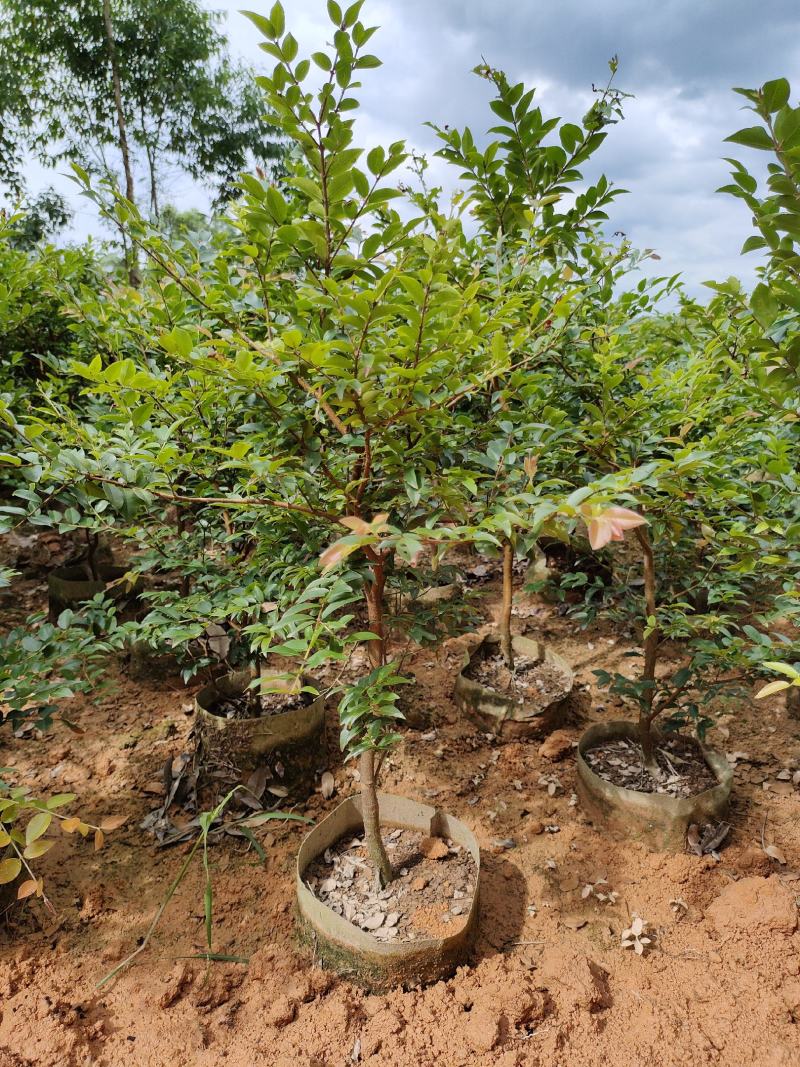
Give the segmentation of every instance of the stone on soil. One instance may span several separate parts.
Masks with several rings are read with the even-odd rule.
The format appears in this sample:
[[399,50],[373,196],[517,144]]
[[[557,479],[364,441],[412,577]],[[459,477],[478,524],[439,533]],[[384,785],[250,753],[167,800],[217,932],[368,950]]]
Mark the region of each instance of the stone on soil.
[[449,850],[445,841],[440,838],[430,837],[422,840],[419,847],[421,852],[429,859],[443,859],[449,854]]

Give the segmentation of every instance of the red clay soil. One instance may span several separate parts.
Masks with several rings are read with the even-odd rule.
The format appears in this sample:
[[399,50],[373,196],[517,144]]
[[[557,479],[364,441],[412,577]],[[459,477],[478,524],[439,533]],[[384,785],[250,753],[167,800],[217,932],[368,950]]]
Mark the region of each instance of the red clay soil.
[[[9,914],[0,933],[0,1067],[350,1067],[354,1062],[379,1067],[707,1067],[796,1067],[800,1062],[800,935],[797,931],[800,857],[799,790],[778,773],[800,766],[800,724],[787,719],[781,700],[746,705],[712,733],[711,741],[737,757],[731,836],[719,858],[651,853],[637,844],[610,841],[587,822],[574,800],[574,742],[586,723],[621,716],[608,698],[590,692],[593,667],[623,667],[624,642],[608,627],[579,632],[533,598],[518,613],[519,630],[546,638],[577,670],[580,687],[566,730],[541,748],[537,743],[494,744],[456,714],[450,696],[467,637],[415,654],[412,664],[428,697],[429,722],[411,731],[384,766],[382,788],[439,804],[474,828],[483,849],[480,933],[472,958],[452,979],[422,990],[371,996],[323,969],[293,940],[293,862],[303,828],[271,825],[256,831],[268,854],[264,864],[243,840],[229,837],[212,847],[215,951],[249,957],[248,966],[179,959],[204,950],[202,877],[199,863],[174,897],[153,940],[134,966],[100,991],[95,983],[137,945],[184,856],[183,847],[160,849],[138,825],[160,800],[161,770],[168,756],[183,750],[190,725],[187,689],[132,683],[121,673],[115,689],[69,709],[86,733],[72,736],[62,727],[38,739],[2,741],[0,764],[14,764],[41,792],[76,791],[86,819],[128,813],[130,822],[97,854],[89,840],[62,837],[39,865],[59,915],[53,920],[35,900]],[[329,711],[330,765],[337,788],[332,798],[312,797],[306,813],[318,819],[357,786],[336,750],[334,710]],[[621,935],[635,914],[645,920],[652,945],[643,957],[621,946]],[[28,581],[13,592],[16,611],[42,604],[43,588]],[[782,866],[760,847],[763,840],[779,847],[788,862]],[[583,890],[605,878],[597,889],[618,894],[613,904]],[[495,584],[487,590],[487,616],[496,605]]]

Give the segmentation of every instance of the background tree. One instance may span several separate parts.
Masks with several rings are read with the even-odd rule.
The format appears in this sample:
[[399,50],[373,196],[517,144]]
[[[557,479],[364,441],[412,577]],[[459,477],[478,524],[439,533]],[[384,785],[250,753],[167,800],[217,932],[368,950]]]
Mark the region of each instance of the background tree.
[[167,169],[175,166],[207,184],[222,199],[229,195],[233,178],[251,162],[267,165],[282,153],[273,128],[265,118],[260,93],[247,73],[230,59],[217,17],[194,0],[78,0],[65,6],[56,0],[0,0],[0,181],[18,193],[24,185],[23,163],[30,154],[51,167],[62,160],[78,161],[88,172],[115,180],[121,172],[126,198],[135,201],[139,182],[145,181],[150,214],[158,216],[160,187]]
[[72,213],[64,197],[51,186],[34,195],[26,197],[20,205],[19,211],[13,218],[4,234],[10,246],[15,249],[29,251],[46,238],[55,236],[69,224],[72,218]]

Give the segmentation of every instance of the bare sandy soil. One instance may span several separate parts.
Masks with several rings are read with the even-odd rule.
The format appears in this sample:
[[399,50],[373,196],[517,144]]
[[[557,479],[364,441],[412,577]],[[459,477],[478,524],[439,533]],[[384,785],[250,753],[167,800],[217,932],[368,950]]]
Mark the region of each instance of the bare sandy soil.
[[[99,991],[95,983],[137,945],[182,861],[185,846],[160,849],[138,824],[160,802],[165,759],[184,751],[192,719],[183,710],[192,693],[177,685],[133,683],[121,671],[112,689],[69,710],[86,733],[72,736],[63,727],[37,739],[2,739],[0,763],[15,765],[41,792],[75,791],[86,819],[128,813],[129,821],[98,854],[89,840],[62,837],[39,865],[58,913],[54,919],[35,901],[6,914],[0,934],[0,1067],[252,1067],[348,1067],[355,1062],[383,1067],[645,1067],[740,1067],[795,1067],[800,1061],[800,832],[798,790],[777,773],[800,766],[800,724],[788,720],[781,700],[747,705],[724,719],[710,739],[720,748],[738,754],[729,840],[719,858],[650,853],[636,844],[610,841],[587,822],[574,800],[574,743],[585,723],[622,716],[610,700],[592,691],[592,667],[617,667],[628,644],[607,625],[580,632],[547,605],[522,598],[518,629],[548,638],[577,671],[580,688],[564,730],[546,743],[494,744],[456,714],[450,695],[466,637],[411,657],[425,699],[414,704],[428,715],[384,764],[382,788],[443,806],[474,829],[482,846],[481,923],[473,957],[453,978],[422,990],[371,996],[322,969],[294,942],[293,862],[303,828],[276,824],[256,831],[268,855],[265,864],[243,840],[228,836],[210,849],[214,888],[214,950],[250,958],[247,966],[180,959],[204,950],[202,875],[199,863],[175,895],[152,942],[133,967]],[[328,769],[335,775],[336,793],[328,800],[315,793],[304,812],[316,820],[358,786],[336,750],[335,710],[330,708]],[[646,921],[653,944],[643,957],[621,946],[621,935],[636,914]],[[42,582],[26,581],[14,591],[14,607],[21,613],[43,603]],[[762,851],[762,832],[788,860],[783,866]],[[485,601],[487,619],[496,607],[496,590],[488,586]]]

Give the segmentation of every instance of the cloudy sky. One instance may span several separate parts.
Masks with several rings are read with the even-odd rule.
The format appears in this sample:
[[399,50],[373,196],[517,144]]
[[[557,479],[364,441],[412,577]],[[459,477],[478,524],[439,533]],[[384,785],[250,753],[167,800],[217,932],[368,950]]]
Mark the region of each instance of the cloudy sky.
[[[787,76],[800,92],[800,4],[795,0],[562,0],[367,0],[361,18],[381,27],[369,46],[384,60],[382,68],[365,72],[357,130],[362,145],[402,139],[431,154],[437,143],[425,120],[484,129],[497,121],[487,107],[488,85],[470,71],[482,59],[535,87],[543,111],[578,122],[592,100],[591,84],[605,82],[609,56],[619,55],[618,87],[636,95],[626,103],[626,121],[611,129],[591,168],[631,191],[614,205],[610,228],[624,230],[637,247],[655,247],[662,257],[658,271],[682,271],[690,291],[701,292],[701,281],[736,274],[750,281],[756,257],[739,258],[739,249],[749,230],[749,219],[741,203],[714,191],[728,179],[723,156],[746,152],[722,143],[726,135],[749,123],[731,86],[756,86],[773,77]],[[324,0],[284,0],[288,24],[306,52],[319,48],[331,35]],[[257,67],[272,62],[258,50],[258,34],[238,11],[247,1],[204,0],[211,9],[223,11],[232,51]],[[171,192],[182,204],[203,202],[202,193],[175,181]],[[255,10],[267,13],[268,5],[249,0]]]

